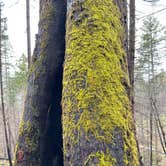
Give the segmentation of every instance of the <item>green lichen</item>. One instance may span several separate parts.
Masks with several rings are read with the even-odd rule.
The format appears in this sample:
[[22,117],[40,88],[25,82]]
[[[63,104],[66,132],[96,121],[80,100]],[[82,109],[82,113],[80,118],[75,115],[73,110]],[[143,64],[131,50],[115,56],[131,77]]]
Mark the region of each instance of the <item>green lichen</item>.
[[[24,152],[24,156],[26,154],[28,156],[34,156],[34,153],[36,157],[39,150],[39,146],[38,142],[40,137],[40,128],[39,123],[36,118],[40,117],[39,116],[39,111],[34,107],[32,107],[31,110],[31,116],[33,117],[33,121],[32,118],[30,121],[26,121],[22,119],[19,126],[19,142],[20,143],[16,144],[15,151],[15,160],[14,158],[15,164],[13,165],[18,165],[19,161],[17,161],[17,154],[20,150]],[[39,165],[39,160],[38,162],[39,157],[35,159],[33,159],[27,159],[31,161],[32,160],[32,163],[34,163],[34,160],[35,160],[36,165],[38,163]]]
[[87,165],[91,160],[91,159],[95,158],[99,161],[97,166],[116,166],[116,162],[117,163],[115,158],[113,158],[110,154],[106,154],[102,152],[97,152],[94,154],[90,154],[87,159],[84,163],[84,165]]
[[19,133],[19,137],[24,137],[22,138],[26,141],[25,142],[24,144],[28,153],[32,153],[36,151],[38,144],[37,142],[39,137],[39,122],[37,120],[33,120],[30,122],[28,121],[26,122],[22,120],[20,124]]
[[[69,154],[68,148],[68,144],[73,147],[80,143],[80,139],[84,134],[89,142],[91,138],[90,132],[98,142],[109,144],[113,144],[112,140],[115,127],[122,131],[122,135],[124,140],[124,156],[123,156],[125,165],[138,166],[138,157],[133,125],[132,114],[129,100],[126,89],[126,85],[124,87],[124,83],[129,87],[128,75],[126,67],[125,57],[126,55],[124,50],[122,41],[124,32],[120,19],[120,14],[118,9],[115,5],[112,0],[86,0],[82,2],[76,1],[68,16],[66,43],[66,53],[64,69],[63,90],[63,98],[62,102],[63,108],[63,124],[64,152],[65,156]],[[114,165],[115,160],[112,156],[110,149],[106,147],[107,155],[104,151],[100,152],[100,161],[98,165]],[[84,161],[88,160],[89,156],[86,157]],[[70,161],[72,166],[72,161]]]

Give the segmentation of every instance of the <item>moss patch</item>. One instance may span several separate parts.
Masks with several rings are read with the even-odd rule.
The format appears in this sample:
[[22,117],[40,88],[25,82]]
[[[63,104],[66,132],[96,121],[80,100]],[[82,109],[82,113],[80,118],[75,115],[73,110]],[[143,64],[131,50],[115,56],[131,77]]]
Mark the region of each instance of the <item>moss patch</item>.
[[[66,43],[66,53],[64,69],[63,90],[63,114],[64,146],[64,152],[66,156],[70,153],[68,150],[68,144],[73,147],[81,143],[80,139],[84,133],[87,140],[91,141],[89,137],[89,132],[94,136],[96,140],[104,144],[113,144],[112,139],[114,129],[117,128],[122,131],[124,140],[124,155],[123,157],[125,165],[130,165],[134,166],[139,165],[138,161],[136,143],[134,133],[132,116],[129,99],[124,84],[129,84],[127,70],[124,66],[122,70],[122,64],[125,64],[124,60],[126,55],[122,44],[124,31],[120,19],[120,14],[118,9],[115,5],[112,0],[86,0],[82,2],[76,1],[68,15]],[[96,156],[99,160],[98,165],[114,165],[115,159],[110,157],[112,154],[108,146],[104,151],[89,155],[83,158],[84,162],[87,161],[90,156]]]

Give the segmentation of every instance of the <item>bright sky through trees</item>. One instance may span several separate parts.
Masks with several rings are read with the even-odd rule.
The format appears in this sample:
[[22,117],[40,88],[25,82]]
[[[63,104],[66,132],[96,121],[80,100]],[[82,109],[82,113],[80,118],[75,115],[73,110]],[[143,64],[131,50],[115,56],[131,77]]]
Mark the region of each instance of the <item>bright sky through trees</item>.
[[[141,34],[141,28],[143,23],[143,19],[147,17],[147,16],[151,14],[156,17],[159,22],[163,25],[166,26],[166,21],[165,23],[166,15],[166,1],[164,0],[160,0],[154,4],[154,6],[150,5],[152,4],[148,2],[146,2],[143,0],[136,0],[136,30],[137,28],[136,37],[136,49],[140,48],[139,47],[140,38]],[[162,62],[160,66],[158,67],[158,71],[160,71],[162,69],[166,70],[166,59],[165,57],[160,61]],[[160,50],[162,55],[162,51],[165,51],[165,48],[164,50]]]
[[[13,48],[14,56],[18,57],[22,55],[22,53],[26,53],[26,11],[25,9],[26,5],[26,1],[22,0],[5,0],[4,14],[8,19],[8,32],[11,44]],[[37,33],[38,25],[38,0],[31,0],[31,29],[32,49],[32,53],[33,51],[35,40],[35,34]],[[136,11],[137,19],[141,18],[151,13],[152,13],[152,9],[150,3],[148,3],[142,0],[137,0],[136,3]],[[155,15],[161,23],[166,25],[165,19],[166,17],[166,9],[156,14]],[[161,0],[155,4],[158,6],[156,6],[154,11],[153,12],[160,10],[164,8],[166,8],[166,4],[165,0]],[[139,29],[142,24],[142,19],[136,21],[137,23],[137,29]],[[139,35],[139,33],[136,34]]]
[[[23,54],[21,53],[26,53],[26,46],[27,48],[26,39],[26,1],[20,0],[5,0],[4,3],[5,3],[4,10],[4,16],[8,18],[8,23],[7,21],[8,27],[8,32],[11,44],[13,48],[14,56],[18,57],[17,59]],[[33,51],[35,40],[35,34],[37,33],[38,25],[38,1],[36,0],[31,0],[31,30],[32,48],[32,53]]]

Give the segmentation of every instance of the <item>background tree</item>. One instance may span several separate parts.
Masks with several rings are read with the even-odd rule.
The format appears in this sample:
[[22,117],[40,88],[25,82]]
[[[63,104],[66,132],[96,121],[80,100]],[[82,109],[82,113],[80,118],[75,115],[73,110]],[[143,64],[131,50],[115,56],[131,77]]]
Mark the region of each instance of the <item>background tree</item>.
[[66,40],[66,52],[64,69],[63,90],[63,98],[62,102],[63,108],[63,129],[64,151],[64,165],[75,165],[79,166],[84,165],[128,165],[139,165],[137,148],[134,131],[131,107],[128,94],[129,88],[129,81],[126,60],[126,53],[124,47],[125,32],[123,26],[123,20],[120,13],[128,5],[121,1],[116,1],[98,0],[94,1],[88,0],[83,1],[74,1],[68,13]]
[[[146,87],[144,91],[144,94],[148,100],[149,101],[145,104],[149,106],[147,112],[142,113],[145,114],[145,115],[150,118],[145,120],[149,123],[149,131],[148,135],[149,135],[148,139],[149,142],[148,153],[146,157],[150,160],[148,161],[144,159],[145,164],[150,164],[150,165],[154,164],[154,160],[156,160],[155,163],[157,163],[158,150],[157,145],[157,130],[162,130],[162,125],[160,125],[161,129],[158,129],[158,123],[160,123],[160,119],[158,115],[158,110],[156,106],[154,110],[154,106],[157,100],[157,86],[156,77],[160,70],[159,68],[160,62],[162,58],[165,53],[160,51],[164,48],[164,43],[165,39],[164,37],[164,33],[163,33],[165,28],[161,25],[157,19],[151,15],[144,20],[143,24],[140,48],[138,50],[139,55],[137,59],[136,70],[137,74],[136,77],[137,77],[136,82],[138,83],[137,86],[141,87],[143,82]],[[155,147],[155,154],[154,156],[153,148]],[[135,101],[138,101],[138,98],[136,97]],[[155,144],[156,144],[154,147],[154,140],[155,138]],[[154,130],[156,136],[154,137]],[[162,140],[159,141],[162,143]]]
[[157,72],[157,68],[160,63],[161,59],[161,57],[163,57],[164,56],[159,53],[161,53],[160,50],[163,46],[164,48],[164,42],[165,40],[163,32],[164,28],[155,17],[151,16],[148,17],[148,18],[144,20],[142,28],[143,35],[142,33],[141,39],[140,46],[138,50],[139,55],[137,59],[137,63],[136,68],[137,66],[137,71],[139,71],[139,73],[137,72],[140,76],[141,77],[145,79],[152,79]]
[[31,34],[30,19],[30,0],[26,0],[26,15],[27,29],[27,49],[28,63],[28,69],[30,69],[31,61]]
[[[18,136],[18,130],[20,119],[22,115],[22,111],[24,102],[25,95],[27,82],[27,57],[23,54],[18,60],[15,66],[11,66],[10,57],[7,57],[11,54],[5,54],[6,51],[3,50],[2,54],[3,56],[2,60],[3,64],[2,67],[3,81],[4,97],[4,101],[6,117],[7,128],[9,139],[9,145],[11,153],[12,159],[14,154],[14,149]],[[6,157],[6,150],[3,150],[5,145],[3,141],[3,135],[0,134],[1,142],[1,151],[5,151],[2,153],[0,153],[1,157]],[[0,132],[1,134],[2,130],[2,128]]]
[[18,96],[18,94],[22,92],[25,94],[24,92],[26,91],[27,81],[28,73],[27,62],[27,58],[24,53],[23,55],[22,53],[22,55],[18,60],[16,64],[16,68],[13,70],[15,70],[14,74],[10,74],[8,77],[7,87],[8,89],[8,93],[10,108],[18,99],[19,94]]
[[2,114],[3,124],[5,139],[7,153],[9,161],[9,165],[12,166],[11,152],[10,148],[9,137],[7,127],[6,117],[6,113],[4,101],[4,90],[3,86],[4,86],[3,82],[2,67],[3,63],[2,65],[2,41],[6,39],[2,37],[4,37],[3,34],[4,34],[3,32],[4,30],[2,26],[3,22],[2,13],[2,8],[3,4],[4,3],[0,2],[0,84],[1,100],[1,106]]

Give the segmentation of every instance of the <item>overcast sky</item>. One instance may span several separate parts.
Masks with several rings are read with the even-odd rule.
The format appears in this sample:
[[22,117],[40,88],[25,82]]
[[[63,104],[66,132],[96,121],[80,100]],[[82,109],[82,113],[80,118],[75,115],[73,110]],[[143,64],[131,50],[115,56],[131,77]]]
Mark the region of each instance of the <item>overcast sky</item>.
[[[8,19],[8,32],[11,44],[13,48],[13,52],[16,57],[19,57],[22,53],[26,53],[26,9],[25,11],[26,3],[25,5],[26,0],[3,0],[5,4],[4,10],[4,14]],[[136,14],[138,19],[149,14],[153,11],[154,12],[164,8],[166,8],[166,0],[160,0],[152,10],[150,3],[145,2],[142,0],[136,0]],[[35,34],[37,33],[38,25],[38,1],[40,0],[30,0],[31,2],[31,33],[32,47],[32,51],[33,51],[35,39]],[[166,25],[166,10],[162,10],[164,11],[155,14],[155,16],[159,19],[161,23]],[[139,29],[141,25],[142,19],[139,20],[137,20],[137,29]],[[141,34],[137,34],[138,37]]]
[[[146,2],[143,0],[136,0],[136,9],[137,21],[137,25],[138,27],[143,19],[140,19],[140,18],[145,16],[151,13],[155,13],[154,16],[159,19],[160,22],[164,25],[166,25],[166,8],[165,10],[166,6],[166,0],[160,0],[156,3],[154,4],[156,5],[152,6],[151,3]],[[163,11],[160,11],[161,10]],[[158,12],[159,11],[161,12]]]
[[[8,25],[8,31],[10,42],[13,48],[13,50],[14,56],[19,57],[24,53],[26,54],[26,47],[27,49],[26,40],[26,0],[3,0],[5,4],[3,12],[4,17],[7,17],[8,21],[7,23]],[[31,2],[31,33],[32,51],[33,51],[35,40],[35,34],[37,33],[38,29],[38,0],[30,0]]]
[[[136,0],[136,13],[137,17],[136,22],[137,31],[136,34],[136,48],[140,47],[139,46],[139,38],[141,34],[140,28],[142,27],[143,18],[146,18],[146,16],[152,13],[156,13],[153,15],[159,20],[162,25],[166,26],[166,0],[160,0],[152,6],[151,3],[146,2],[142,0]],[[162,69],[166,70],[166,58],[164,55],[163,57],[163,52],[165,55],[165,49],[160,50],[160,55],[162,55],[162,58],[160,61],[161,65],[158,66],[158,71],[162,70]],[[136,53],[136,57],[138,56]]]

